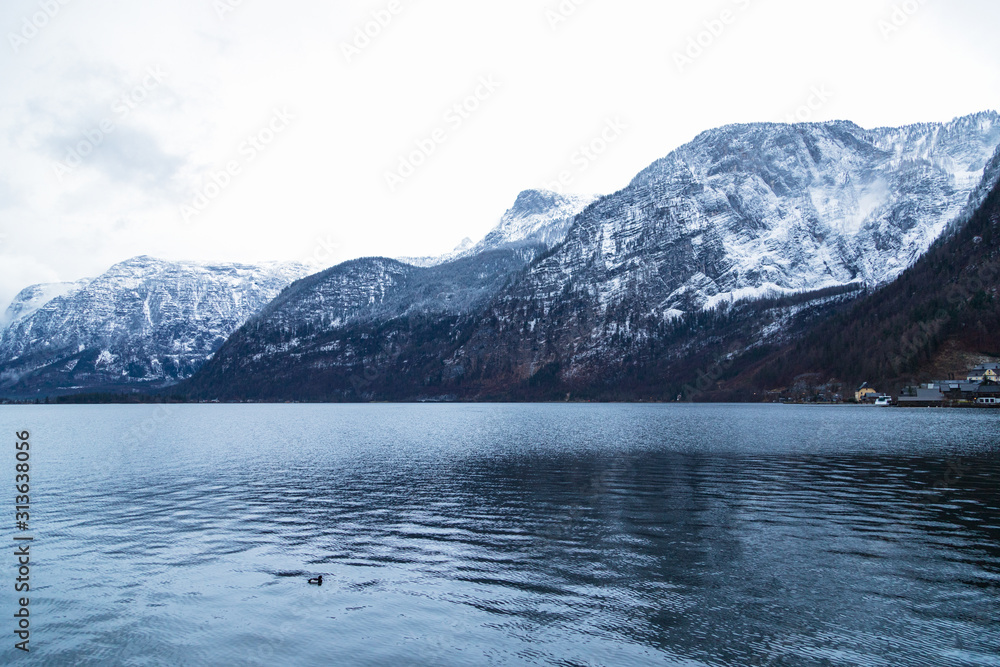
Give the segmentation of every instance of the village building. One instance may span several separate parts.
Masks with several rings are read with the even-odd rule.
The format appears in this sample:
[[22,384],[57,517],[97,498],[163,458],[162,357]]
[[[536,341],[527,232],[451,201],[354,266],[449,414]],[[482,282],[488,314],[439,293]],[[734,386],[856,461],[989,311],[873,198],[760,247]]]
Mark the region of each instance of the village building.
[[866,381],[855,393],[855,400],[860,403],[869,402],[874,402],[880,394],[875,389],[870,387]]
[[929,384],[915,389],[910,395],[901,395],[898,400],[898,405],[902,407],[943,407],[945,398],[940,385]]
[[986,364],[975,367],[969,374],[967,378],[968,382],[973,383],[981,383],[988,382],[997,383],[1000,379],[1000,364]]
[[1000,405],[1000,384],[981,384],[977,390],[975,397],[977,404],[984,405]]
[[906,407],[980,406],[1000,408],[1000,384],[996,380],[1000,371],[1000,364],[991,364],[977,367],[969,372],[967,381],[943,381],[909,388],[899,397],[898,405]]

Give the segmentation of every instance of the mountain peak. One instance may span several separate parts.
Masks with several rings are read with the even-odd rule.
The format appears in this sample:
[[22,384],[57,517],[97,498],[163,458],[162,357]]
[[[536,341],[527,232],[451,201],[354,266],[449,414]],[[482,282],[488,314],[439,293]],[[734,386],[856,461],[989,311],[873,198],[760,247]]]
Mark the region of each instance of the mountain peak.
[[565,195],[553,191],[541,189],[528,189],[519,193],[513,205],[506,215],[518,215],[522,216],[548,214],[554,209],[581,209],[596,199],[594,196]]
[[520,192],[517,197],[512,208],[524,211],[538,212],[543,209],[561,203],[563,199],[561,195],[553,191],[538,189],[528,189]]
[[114,266],[123,267],[142,267],[164,263],[164,261],[158,258],[147,255],[140,255],[122,261],[115,264]]
[[519,194],[513,206],[505,213],[500,222],[476,247],[479,251],[511,244],[536,242],[550,247],[561,241],[575,217],[600,197],[594,196],[566,195],[546,190],[525,190]]
[[507,246],[534,243],[551,247],[562,240],[573,218],[589,205],[597,200],[598,196],[565,195],[548,190],[531,189],[520,192],[513,205],[503,216],[497,226],[492,229],[482,241],[475,243],[467,237],[452,251],[440,257],[400,258],[401,262],[414,266],[425,267],[436,266],[482,252]]

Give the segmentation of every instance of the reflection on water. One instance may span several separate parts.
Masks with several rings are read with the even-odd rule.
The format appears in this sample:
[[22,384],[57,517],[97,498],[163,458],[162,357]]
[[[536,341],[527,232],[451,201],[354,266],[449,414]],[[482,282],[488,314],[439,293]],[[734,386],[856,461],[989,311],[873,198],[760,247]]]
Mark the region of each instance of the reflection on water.
[[[1000,417],[998,413],[740,406],[178,406],[157,417],[157,428],[145,436],[134,425],[149,420],[153,407],[5,408],[5,424],[33,431],[37,553],[32,661],[41,664],[465,665],[470,664],[637,665],[1000,665]],[[323,588],[306,586],[308,576],[326,575]]]

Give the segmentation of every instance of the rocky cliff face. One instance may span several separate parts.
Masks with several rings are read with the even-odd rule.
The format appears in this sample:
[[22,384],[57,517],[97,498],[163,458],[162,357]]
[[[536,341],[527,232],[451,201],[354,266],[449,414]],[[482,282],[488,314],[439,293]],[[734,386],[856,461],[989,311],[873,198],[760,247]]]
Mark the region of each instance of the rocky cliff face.
[[73,284],[33,286],[22,291],[7,310],[8,323],[0,332],[0,387],[5,393],[26,394],[72,388],[87,389],[127,386],[163,386],[191,376],[223,343],[229,335],[292,282],[308,272],[303,264],[274,264],[259,266],[167,262],[140,256],[117,265],[98,278]]

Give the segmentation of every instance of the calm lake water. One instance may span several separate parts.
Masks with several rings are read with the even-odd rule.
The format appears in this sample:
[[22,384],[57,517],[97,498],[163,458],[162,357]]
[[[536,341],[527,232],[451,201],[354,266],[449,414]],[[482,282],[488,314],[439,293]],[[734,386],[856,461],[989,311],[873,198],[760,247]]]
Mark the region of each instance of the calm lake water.
[[[32,654],[25,659],[13,652],[11,582],[4,582],[1,662],[46,665],[679,665],[691,666],[844,665],[910,666],[1000,665],[1000,412],[773,406],[538,405],[272,406],[0,407],[0,422],[9,433],[28,428],[32,434]],[[317,573],[326,577],[321,589],[305,582]],[[12,579],[9,555],[1,568]]]

